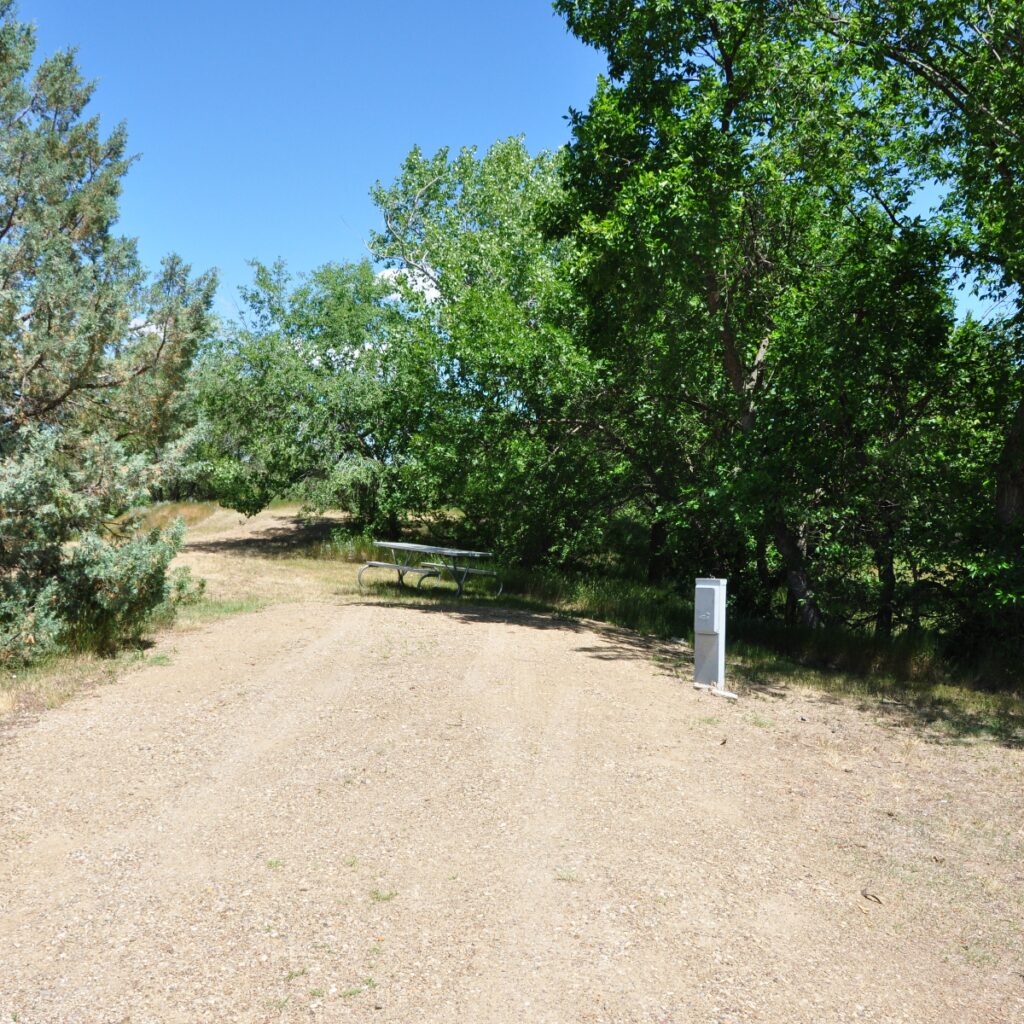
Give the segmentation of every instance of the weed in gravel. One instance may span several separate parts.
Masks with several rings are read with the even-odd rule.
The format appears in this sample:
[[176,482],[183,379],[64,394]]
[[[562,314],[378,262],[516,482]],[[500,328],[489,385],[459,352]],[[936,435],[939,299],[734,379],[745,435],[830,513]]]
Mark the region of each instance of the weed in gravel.
[[555,873],[555,877],[557,881],[572,883],[579,881],[579,876],[573,869],[557,869]]
[[285,981],[289,982],[297,978],[304,977],[308,972],[308,968],[301,968],[301,969],[289,971],[285,977]]
[[374,902],[389,902],[397,896],[397,891],[393,890],[384,891],[379,889],[373,889],[370,894],[371,897]]
[[187,628],[203,624],[223,618],[262,610],[272,603],[269,599],[257,596],[250,596],[245,598],[223,599],[203,598],[195,604],[184,606],[178,610],[174,621],[176,626]]
[[320,999],[324,998],[325,994],[325,990],[321,988],[314,988],[309,991],[309,997],[313,999]]
[[963,955],[968,962],[977,966],[989,966],[999,963],[999,957],[989,949],[977,944],[965,944],[963,947]]
[[774,724],[771,720],[753,712],[747,719],[749,723],[759,728],[771,728]]
[[266,865],[269,869],[274,870],[280,869],[284,864],[283,860],[277,859],[270,859],[266,861]]
[[151,666],[162,667],[170,665],[172,662],[171,658],[166,654],[157,654],[146,659],[146,664]]
[[341,998],[348,999],[361,994],[364,990],[362,985],[358,985],[344,990],[340,994]]

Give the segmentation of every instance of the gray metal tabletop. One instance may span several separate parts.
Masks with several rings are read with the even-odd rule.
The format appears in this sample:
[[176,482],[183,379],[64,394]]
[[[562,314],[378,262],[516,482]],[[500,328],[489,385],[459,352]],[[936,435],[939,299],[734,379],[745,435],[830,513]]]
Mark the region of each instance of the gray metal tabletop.
[[393,542],[373,540],[374,546],[394,550],[401,550],[429,554],[437,554],[452,558],[488,558],[493,557],[493,552],[478,551],[412,543],[408,542]]

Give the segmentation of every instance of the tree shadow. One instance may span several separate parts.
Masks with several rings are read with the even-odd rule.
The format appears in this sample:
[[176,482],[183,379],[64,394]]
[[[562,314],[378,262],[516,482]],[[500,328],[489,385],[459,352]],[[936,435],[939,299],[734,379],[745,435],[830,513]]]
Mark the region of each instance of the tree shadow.
[[[781,699],[797,691],[806,699],[825,704],[854,706],[860,711],[876,714],[888,727],[912,729],[929,742],[940,744],[961,744],[975,740],[986,740],[1011,749],[1024,749],[1024,702],[1010,695],[1003,697],[966,688],[949,688],[948,694],[937,693],[931,685],[891,680],[882,681],[849,673],[814,670],[815,682],[806,682],[808,667],[777,657],[751,664],[738,661],[730,665],[730,673],[748,690]],[[788,689],[789,683],[804,677],[799,690]],[[980,710],[971,703],[985,703],[987,698],[994,706]]]
[[595,637],[599,643],[586,643],[574,649],[580,653],[602,661],[647,661],[662,669],[693,658],[678,642],[643,635],[624,628],[570,616],[545,606],[513,598],[501,598],[499,603],[478,604],[470,597],[456,598],[453,592],[425,590],[410,592],[410,596],[401,600],[382,599],[360,602],[365,606],[388,607],[414,611],[425,614],[443,614],[469,624],[511,624],[539,630],[569,632],[582,638]]
[[923,700],[917,703],[883,699],[875,702],[862,702],[857,705],[859,709],[871,711],[881,715],[889,725],[896,727],[911,727],[921,731],[930,742],[945,745],[959,745],[975,740],[987,740],[1009,749],[1024,749],[1024,715],[1012,711],[984,712],[958,706],[955,702],[937,699]]
[[320,544],[330,541],[332,533],[342,525],[341,520],[334,518],[308,519],[298,515],[277,517],[285,525],[267,526],[250,536],[237,538],[201,538],[188,539],[182,549],[186,552],[231,554],[252,557],[293,557],[301,555]]

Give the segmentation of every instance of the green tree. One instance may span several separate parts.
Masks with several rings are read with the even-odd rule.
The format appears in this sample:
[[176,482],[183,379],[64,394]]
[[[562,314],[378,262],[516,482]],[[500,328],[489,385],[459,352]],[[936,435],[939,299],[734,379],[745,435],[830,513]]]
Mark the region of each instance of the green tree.
[[[861,135],[842,132],[836,113],[854,108],[851,88],[824,54],[795,44],[782,8],[769,2],[676,4],[564,1],[556,4],[577,36],[608,53],[610,79],[601,81],[586,113],[573,113],[573,140],[566,165],[566,197],[554,213],[551,229],[574,239],[580,253],[573,276],[586,298],[588,345],[605,363],[663,368],[644,377],[648,395],[634,397],[633,406],[652,410],[644,439],[652,438],[660,473],[679,506],[715,522],[714,533],[770,538],[783,559],[789,589],[804,621],[815,626],[823,621],[800,538],[802,526],[780,491],[762,509],[761,521],[747,521],[745,509],[724,505],[741,436],[753,431],[780,343],[779,313],[786,295],[809,278],[823,221],[841,222],[844,206],[854,201],[853,168]],[[661,515],[679,519],[670,501],[660,498]],[[669,435],[662,427],[672,422],[682,429]],[[680,482],[677,468],[692,466]]]
[[428,506],[460,512],[447,526],[527,562],[568,557],[587,546],[617,503],[615,460],[598,462],[593,410],[598,401],[592,364],[575,342],[571,329],[573,296],[559,270],[562,246],[543,235],[538,214],[559,189],[557,156],[529,154],[520,138],[498,142],[480,157],[473,149],[425,155],[416,149],[407,157],[395,182],[373,190],[387,228],[371,240],[376,255],[391,267],[416,348],[429,365],[432,380],[409,449],[417,474],[429,486]]
[[[551,230],[575,243],[571,278],[581,294],[583,337],[621,401],[609,419],[634,443],[630,466],[653,482],[655,516],[665,520],[668,547],[739,579],[738,595],[753,610],[766,610],[750,593],[771,591],[778,557],[799,619],[811,626],[832,618],[891,634],[897,614],[896,573],[915,574],[914,593],[951,583],[939,566],[965,565],[980,558],[978,507],[997,460],[993,440],[1017,396],[1010,331],[985,332],[973,324],[954,334],[948,293],[949,229],[926,228],[905,213],[916,188],[934,170],[915,156],[924,139],[894,93],[893,79],[874,75],[861,50],[837,38],[817,9],[766,2],[635,3],[624,0],[563,0],[556,5],[578,36],[607,53],[610,68],[585,113],[575,112],[563,194],[552,207]],[[959,547],[938,541],[942,530],[965,540]]]
[[[984,488],[991,512],[986,556],[975,558],[966,579],[965,605],[992,608],[988,624],[993,636],[1003,639],[1024,634],[1024,386],[1024,133],[1019,112],[1024,108],[1024,15],[1016,0],[934,0],[926,5],[902,0],[808,0],[798,11],[837,42],[843,60],[866,80],[874,81],[890,126],[885,145],[909,174],[938,182],[945,190],[939,213],[948,231],[952,254],[973,277],[976,290],[995,302],[988,319],[1017,368],[1011,391],[1017,396],[1004,410],[999,448]],[[981,636],[975,610],[975,625],[965,631]],[[990,607],[995,594],[1001,607]]]
[[151,609],[184,582],[167,577],[166,569],[180,539],[179,534],[137,533],[130,510],[143,503],[156,473],[150,458],[172,432],[162,414],[206,330],[215,282],[210,275],[194,281],[181,261],[170,258],[154,283],[148,284],[132,241],[113,234],[122,179],[128,167],[124,126],[101,137],[97,119],[83,116],[93,88],[81,79],[71,53],[58,53],[33,68],[34,30],[16,20],[11,3],[0,5],[0,520],[0,658],[23,658],[67,639],[107,648],[138,629]]
[[243,291],[248,314],[205,353],[196,373],[204,470],[216,495],[229,506],[252,516],[279,495],[296,494],[312,509],[343,508],[371,523],[394,522],[402,507],[401,478],[410,412],[417,407],[403,360],[404,321],[391,297],[394,288],[365,261],[358,264],[327,264],[295,286],[283,266],[254,263],[254,284]]

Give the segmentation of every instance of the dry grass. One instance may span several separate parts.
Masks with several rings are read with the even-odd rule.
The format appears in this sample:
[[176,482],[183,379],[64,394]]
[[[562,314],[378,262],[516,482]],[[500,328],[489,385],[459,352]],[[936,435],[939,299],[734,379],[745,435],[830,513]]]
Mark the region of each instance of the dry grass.
[[124,672],[145,662],[148,656],[143,649],[129,649],[111,658],[89,653],[74,653],[55,655],[37,664],[13,670],[4,670],[0,680],[0,720],[23,713],[34,713],[59,706],[82,691],[114,682]]
[[851,700],[863,707],[876,710],[889,717],[921,726],[936,737],[950,739],[990,739],[1010,746],[1024,746],[1024,694],[1017,692],[993,692],[949,681],[909,680],[882,673],[865,674],[822,670],[807,667],[753,644],[738,644],[732,650],[728,664],[729,675],[754,691],[783,693],[787,688],[824,693]]
[[179,518],[183,519],[187,527],[193,527],[204,521],[218,511],[219,506],[212,502],[161,502],[153,505],[147,510],[143,521],[146,528],[166,528]]

